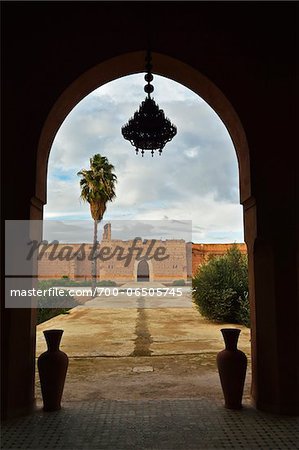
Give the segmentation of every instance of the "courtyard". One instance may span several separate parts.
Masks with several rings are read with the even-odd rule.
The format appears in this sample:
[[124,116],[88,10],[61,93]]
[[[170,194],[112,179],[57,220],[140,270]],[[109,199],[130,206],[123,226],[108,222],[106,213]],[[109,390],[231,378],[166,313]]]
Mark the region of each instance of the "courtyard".
[[[141,296],[131,295],[133,288],[141,289],[149,284],[133,283],[122,286],[125,295],[112,296],[104,295],[88,301],[83,305],[74,308],[67,314],[55,317],[37,326],[37,356],[47,349],[43,334],[43,330],[59,328],[64,330],[60,349],[69,355],[69,368],[66,381],[63,401],[85,401],[91,399],[129,400],[143,399],[197,398],[223,399],[216,366],[216,355],[224,346],[220,329],[237,325],[212,323],[201,316],[192,301],[190,287],[180,287],[181,297],[170,293],[162,296]],[[247,354],[249,364],[243,401],[249,403],[250,385],[250,330],[242,325],[238,347]],[[37,403],[41,405],[38,375],[36,379],[37,395]],[[165,286],[156,283],[150,285],[155,289],[165,289]]]
[[[37,356],[46,349],[43,330],[54,328],[64,329],[61,347],[69,356],[69,366],[61,411],[49,413],[43,413],[38,374],[36,380],[36,411],[33,415],[8,422],[3,429],[3,448],[11,449],[15,448],[34,449],[40,448],[63,449],[109,449],[113,450],[152,449],[170,450],[221,449],[293,449],[298,448],[298,418],[284,417],[263,413],[254,409],[250,402],[250,329],[241,326],[239,346],[247,355],[249,364],[244,392],[243,409],[239,411],[225,409],[215,361],[216,355],[223,347],[220,329],[222,325],[207,321],[198,312],[192,302],[190,288],[184,287],[182,297],[143,297],[105,296],[89,300],[83,305],[70,310],[69,314],[57,316],[37,327]],[[237,325],[223,324],[224,328]]]

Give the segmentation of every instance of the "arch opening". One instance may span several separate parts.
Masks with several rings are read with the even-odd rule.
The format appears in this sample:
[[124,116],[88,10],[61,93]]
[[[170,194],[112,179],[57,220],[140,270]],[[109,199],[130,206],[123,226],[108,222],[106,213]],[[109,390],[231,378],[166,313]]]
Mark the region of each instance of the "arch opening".
[[149,265],[147,261],[146,260],[142,260],[138,263],[137,270],[137,282],[149,282],[150,280]]
[[[36,193],[32,201],[32,210],[36,218],[43,219],[43,206],[47,200],[47,170],[48,160],[52,145],[57,132],[67,116],[76,105],[93,90],[107,83],[123,76],[138,73],[143,71],[144,52],[135,52],[122,55],[103,62],[82,75],[65,90],[54,105],[47,118],[40,137],[37,154],[36,183]],[[206,101],[218,115],[224,124],[232,140],[237,157],[239,172],[240,202],[245,206],[250,208],[255,205],[254,199],[251,197],[249,153],[247,142],[244,130],[236,111],[222,92],[209,80],[195,69],[171,57],[153,52],[155,64],[154,73],[171,79],[190,89]],[[136,281],[151,281],[152,273],[149,267],[142,260],[135,269]],[[245,226],[245,241],[253,241]],[[255,327],[253,322],[253,331]],[[255,339],[252,344],[255,345]]]
[[[144,52],[139,51],[122,55],[103,62],[83,74],[67,88],[55,103],[47,118],[41,133],[37,153],[36,180],[36,187],[35,196],[32,200],[32,204],[39,207],[47,202],[47,164],[53,142],[58,130],[69,113],[84,97],[97,88],[111,81],[124,76],[144,71]],[[236,111],[222,92],[218,89],[216,85],[194,68],[178,60],[159,53],[153,53],[153,59],[155,63],[154,73],[171,79],[192,90],[211,106],[221,119],[228,131],[234,145],[238,161],[239,170],[240,202],[243,204],[251,198],[249,152],[245,132]]]

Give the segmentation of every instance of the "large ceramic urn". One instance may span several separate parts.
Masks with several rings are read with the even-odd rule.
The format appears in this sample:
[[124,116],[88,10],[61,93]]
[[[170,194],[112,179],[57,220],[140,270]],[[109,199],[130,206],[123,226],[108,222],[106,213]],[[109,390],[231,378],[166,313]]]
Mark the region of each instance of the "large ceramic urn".
[[237,348],[238,339],[241,330],[233,328],[225,328],[220,330],[223,336],[225,344],[225,349],[218,353],[217,358],[217,365],[225,401],[225,407],[231,409],[238,409],[242,408],[242,399],[246,373],[247,365],[247,358],[245,354]]
[[68,365],[68,356],[62,351],[59,348],[63,330],[51,329],[53,330],[45,330],[44,333],[48,348],[45,352],[40,355],[38,359],[38,368],[40,379],[44,408],[43,406],[44,411],[55,411],[61,409],[61,402]]

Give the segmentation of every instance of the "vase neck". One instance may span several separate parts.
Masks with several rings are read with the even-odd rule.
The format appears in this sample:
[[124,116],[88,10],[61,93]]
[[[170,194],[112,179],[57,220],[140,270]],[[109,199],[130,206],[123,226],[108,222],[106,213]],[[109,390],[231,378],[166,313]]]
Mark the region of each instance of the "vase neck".
[[61,339],[63,332],[63,330],[47,330],[43,332],[47,343],[48,349],[48,351],[58,351],[59,349]]
[[225,329],[221,329],[222,334],[224,339],[225,345],[226,350],[237,350],[237,346],[239,335],[241,331],[240,329],[227,328]]

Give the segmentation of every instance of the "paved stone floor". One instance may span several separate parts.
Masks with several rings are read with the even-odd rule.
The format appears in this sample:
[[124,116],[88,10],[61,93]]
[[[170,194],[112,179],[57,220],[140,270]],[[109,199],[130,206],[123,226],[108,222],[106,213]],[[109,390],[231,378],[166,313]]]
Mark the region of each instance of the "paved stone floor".
[[2,427],[2,449],[67,449],[71,450],[82,449],[132,450],[179,450],[212,449],[257,449],[274,450],[299,448],[299,419],[294,417],[278,416],[259,412],[247,406],[240,411],[235,411],[224,409],[221,402],[212,402],[205,398],[195,399],[118,401],[112,400],[67,403],[61,411],[52,413],[44,413],[40,410],[30,416],[13,420]]
[[[245,387],[244,406],[243,411],[231,411],[224,408],[215,362],[215,354],[224,347],[220,331],[221,325],[209,323],[200,316],[192,303],[189,291],[185,288],[183,297],[177,298],[126,298],[103,297],[95,299],[80,307],[75,308],[67,315],[54,318],[38,326],[37,341],[37,355],[45,350],[44,328],[64,328],[64,334],[61,348],[70,356],[70,366],[63,401],[63,410],[53,413],[42,413],[37,378],[37,404],[39,408],[34,414],[8,422],[3,427],[2,449],[70,449],[144,450],[237,449],[257,449],[274,450],[299,448],[299,419],[261,413],[250,407],[248,399],[249,381]],[[250,332],[244,326],[238,346],[250,356]],[[142,373],[135,372],[142,367]],[[144,372],[145,367],[153,369]]]

